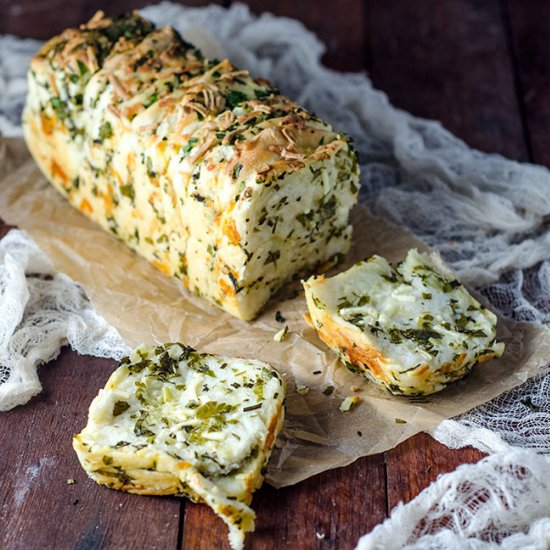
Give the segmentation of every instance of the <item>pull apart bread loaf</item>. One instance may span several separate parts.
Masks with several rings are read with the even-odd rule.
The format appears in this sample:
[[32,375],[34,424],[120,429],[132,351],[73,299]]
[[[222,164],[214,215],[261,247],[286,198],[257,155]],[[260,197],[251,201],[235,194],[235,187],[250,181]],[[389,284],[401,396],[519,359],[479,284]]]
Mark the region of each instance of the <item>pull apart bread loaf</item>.
[[254,529],[254,513],[249,506],[253,491],[260,486],[270,453],[283,422],[284,385],[278,374],[267,365],[258,361],[225,358],[215,355],[201,354],[180,344],[168,344],[159,347],[142,346],[124,359],[90,406],[88,423],[82,432],[74,437],[73,444],[82,465],[91,478],[112,488],[134,493],[152,495],[179,495],[208,504],[229,526],[231,546],[236,549],[243,546],[245,533]]
[[253,318],[277,288],[293,276],[348,251],[351,235],[349,212],[357,199],[359,170],[356,156],[349,142],[325,123],[279,93],[269,82],[252,79],[246,71],[238,70],[227,60],[206,59],[171,28],[159,28],[135,14],[108,19],[100,12],[79,29],[69,29],[49,41],[33,59],[29,73],[29,90],[23,121],[26,143],[44,174],[71,204],[140,253],[164,273],[181,279],[188,288],[245,321]]
[[463,377],[477,364],[502,355],[505,344],[496,342],[496,316],[472,297],[443,263],[438,255],[420,253],[416,250],[411,250],[404,261],[394,267],[382,257],[374,256],[331,278],[312,277],[304,283],[309,311],[309,322],[317,331],[321,339],[335,351],[350,370],[361,373],[394,394],[413,396],[428,395],[442,390],[451,382]]

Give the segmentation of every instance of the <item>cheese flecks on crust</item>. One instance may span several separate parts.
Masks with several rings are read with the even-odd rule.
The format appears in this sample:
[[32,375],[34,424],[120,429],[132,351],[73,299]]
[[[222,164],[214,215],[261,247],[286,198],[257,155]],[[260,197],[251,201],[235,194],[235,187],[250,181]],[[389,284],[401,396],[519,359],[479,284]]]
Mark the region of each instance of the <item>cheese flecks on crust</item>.
[[254,529],[254,513],[249,506],[253,491],[260,486],[270,453],[283,422],[285,389],[282,380],[277,373],[266,364],[258,361],[228,358],[200,353],[181,344],[175,343],[156,347],[143,345],[123,360],[90,406],[88,424],[73,440],[73,446],[83,467],[92,479],[111,488],[139,494],[186,496],[196,502],[206,502],[229,527],[232,548],[242,548],[245,533]]
[[246,71],[236,69],[228,60],[208,60],[170,28],[158,29],[136,14],[110,19],[100,13],[84,26],[67,30],[47,43],[32,61],[28,77],[29,92],[22,120],[26,141],[41,170],[70,203],[127,244],[168,275],[180,278],[191,291],[212,301],[234,315],[247,320],[255,317],[270,296],[289,278],[348,251],[351,235],[348,213],[357,200],[359,168],[351,143],[327,124],[282,95],[268,82],[251,78]]
[[447,384],[465,376],[476,364],[503,355],[504,344],[496,342],[496,316],[474,299],[446,267],[438,255],[421,253],[412,249],[404,261],[394,267],[382,257],[374,256],[331,278],[322,276],[312,277],[304,283],[311,325],[316,329],[321,339],[331,347],[351,370],[361,373],[394,394],[414,396],[431,394],[445,388]]

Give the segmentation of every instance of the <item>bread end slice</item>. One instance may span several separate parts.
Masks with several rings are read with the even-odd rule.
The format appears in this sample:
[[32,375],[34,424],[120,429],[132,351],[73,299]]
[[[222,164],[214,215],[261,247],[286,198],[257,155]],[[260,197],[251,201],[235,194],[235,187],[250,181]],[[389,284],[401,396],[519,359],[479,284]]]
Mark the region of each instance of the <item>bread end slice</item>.
[[111,488],[144,495],[177,495],[208,504],[229,527],[231,548],[242,548],[246,532],[254,530],[254,513],[249,506],[254,490],[261,485],[269,456],[283,422],[284,384],[278,374],[266,364],[258,361],[226,358],[197,352],[191,348],[175,343],[156,347],[143,345],[123,360],[90,406],[88,424],[73,440],[73,446],[83,467],[92,479]]
[[394,266],[380,256],[374,256],[333,277],[315,276],[304,282],[310,323],[317,331],[321,339],[336,352],[348,368],[363,375],[397,395],[420,396],[432,394],[445,388],[448,384],[465,376],[477,364],[502,355],[505,344],[496,342],[496,316],[471,296],[436,254],[421,253],[413,248],[404,261]]

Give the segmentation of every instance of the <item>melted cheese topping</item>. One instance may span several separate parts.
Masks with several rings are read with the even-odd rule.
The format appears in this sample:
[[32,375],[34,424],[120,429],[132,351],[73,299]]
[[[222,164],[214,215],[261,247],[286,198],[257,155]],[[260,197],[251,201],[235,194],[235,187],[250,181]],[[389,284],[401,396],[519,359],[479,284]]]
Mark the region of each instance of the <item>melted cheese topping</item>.
[[505,346],[496,342],[496,316],[477,302],[435,256],[411,250],[403,262],[394,267],[382,257],[374,256],[331,278],[312,277],[304,284],[311,318],[321,337],[334,348],[346,363],[396,394],[419,395],[442,390],[446,384],[463,376],[477,363],[502,354]]
[[91,405],[88,424],[81,434],[75,436],[74,445],[83,466],[94,479],[115,488],[146,494],[184,494],[195,500],[205,501],[229,524],[234,547],[239,547],[247,530],[252,530],[254,514],[248,506],[252,491],[261,483],[262,473],[282,421],[283,384],[277,373],[267,365],[257,361],[230,359],[199,353],[179,343],[156,347],[141,346],[129,357],[125,358]]

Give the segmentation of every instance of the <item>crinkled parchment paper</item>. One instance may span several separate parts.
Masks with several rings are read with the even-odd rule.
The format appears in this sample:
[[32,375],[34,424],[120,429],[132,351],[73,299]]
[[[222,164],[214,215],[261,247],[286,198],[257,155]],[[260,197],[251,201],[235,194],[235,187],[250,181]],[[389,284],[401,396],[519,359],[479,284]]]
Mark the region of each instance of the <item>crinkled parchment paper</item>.
[[[550,330],[500,319],[499,338],[507,344],[503,358],[478,366],[470,376],[441,393],[422,400],[390,396],[344,368],[303,319],[306,306],[302,293],[280,297],[283,301],[271,304],[261,317],[249,323],[237,319],[185,291],[179,282],[165,277],[150,264],[71,207],[45,180],[19,140],[2,140],[0,148],[0,216],[5,221],[28,231],[58,269],[82,284],[95,307],[130,343],[180,341],[202,351],[260,359],[268,362],[285,375],[287,386],[286,415],[285,425],[271,459],[268,481],[278,487],[292,484],[328,469],[345,465],[362,456],[390,449],[416,433],[433,428],[442,420],[464,412],[520,384],[537,373],[550,359]],[[362,206],[354,211],[354,245],[345,265],[374,253],[396,260],[401,259],[410,247],[424,247],[407,232],[369,215]],[[284,317],[290,330],[284,342],[275,342],[272,337],[284,326],[274,319],[277,309]],[[339,412],[339,405],[349,394],[362,397],[360,404],[350,412]],[[322,393],[329,384],[336,387],[330,397]],[[297,386],[311,388],[305,396],[296,392]]]

